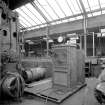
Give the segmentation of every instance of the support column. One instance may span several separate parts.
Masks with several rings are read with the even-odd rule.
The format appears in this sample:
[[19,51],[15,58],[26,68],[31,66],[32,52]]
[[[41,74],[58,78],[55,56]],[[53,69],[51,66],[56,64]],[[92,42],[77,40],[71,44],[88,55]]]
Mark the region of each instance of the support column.
[[94,31],[93,33],[93,57],[95,57],[95,44],[94,35]]
[[47,26],[47,36],[46,34],[47,40],[46,39],[47,46],[47,58],[49,55],[49,23]]
[[88,17],[84,16],[84,48],[85,58],[87,55],[87,18]]
[[2,9],[0,9],[0,80],[2,75],[1,66],[2,66],[1,63],[1,56],[2,48],[1,44],[2,40],[2,22],[1,24],[2,20],[1,16],[2,12]]
[[16,31],[17,35],[16,40],[16,50],[18,54],[19,58],[19,64],[21,64],[21,54],[20,41],[20,35],[19,30],[20,32],[19,25],[18,14],[16,12],[16,24],[15,22],[16,27]]

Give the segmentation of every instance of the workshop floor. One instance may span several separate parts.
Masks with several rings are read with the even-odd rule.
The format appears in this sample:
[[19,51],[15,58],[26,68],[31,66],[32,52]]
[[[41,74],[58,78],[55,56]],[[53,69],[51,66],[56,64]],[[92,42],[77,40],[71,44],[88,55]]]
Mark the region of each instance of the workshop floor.
[[[62,103],[59,105],[100,105],[97,101],[94,96],[93,88],[94,88],[97,81],[95,78],[88,78],[90,79],[86,79],[87,85],[87,86],[83,88],[75,94],[67,99]],[[5,104],[8,105],[58,105],[52,102],[47,101],[38,97],[33,96],[29,95],[26,94],[22,99],[22,102],[16,102]]]

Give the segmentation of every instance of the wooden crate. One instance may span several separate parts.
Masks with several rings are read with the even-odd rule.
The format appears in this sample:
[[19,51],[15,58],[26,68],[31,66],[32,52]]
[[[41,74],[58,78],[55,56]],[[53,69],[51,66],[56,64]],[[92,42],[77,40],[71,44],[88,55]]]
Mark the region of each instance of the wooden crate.
[[56,45],[58,46],[53,46],[54,55],[53,60],[53,67],[54,65],[53,69],[54,67],[53,74],[53,85],[60,85],[68,87],[74,87],[80,82],[84,82],[85,78],[84,80],[84,69],[83,71],[84,66],[84,62],[83,58],[84,59],[82,54],[81,51],[79,51],[76,47],[76,45]]

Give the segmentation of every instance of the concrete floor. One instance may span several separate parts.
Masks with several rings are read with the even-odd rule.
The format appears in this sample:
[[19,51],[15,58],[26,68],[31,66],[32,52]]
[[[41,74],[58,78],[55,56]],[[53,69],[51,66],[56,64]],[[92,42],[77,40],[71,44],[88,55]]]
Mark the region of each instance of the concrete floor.
[[[87,85],[87,86],[83,88],[75,94],[67,99],[62,103],[60,104],[58,105],[94,105],[100,105],[97,101],[94,96],[94,94],[93,90],[95,86],[97,81],[96,78],[89,78],[91,79],[86,79]],[[48,101],[46,102],[45,100],[38,97],[27,95],[22,98],[22,102],[19,102],[7,103],[4,105],[57,105],[59,104],[55,104],[55,103]]]

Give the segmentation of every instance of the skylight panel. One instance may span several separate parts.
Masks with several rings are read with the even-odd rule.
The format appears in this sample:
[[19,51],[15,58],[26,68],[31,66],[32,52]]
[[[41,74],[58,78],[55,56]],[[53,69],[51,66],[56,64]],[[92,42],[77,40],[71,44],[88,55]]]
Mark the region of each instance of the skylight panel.
[[20,8],[22,12],[23,12],[32,20],[30,22],[34,23],[32,24],[37,24],[37,23],[34,18],[32,14],[31,16],[31,14],[28,10],[28,9],[23,6]]
[[29,11],[25,6],[23,6],[21,7],[21,8],[31,19],[34,23],[38,24],[42,23]]
[[[56,0],[45,0],[48,1],[51,6],[53,9],[57,14],[60,18],[65,17],[65,16],[60,9],[56,2]],[[41,1],[43,0],[39,0]]]
[[76,0],[67,0],[74,14],[82,13],[81,12],[81,11],[78,4]]
[[105,0],[100,0],[101,7],[105,7]]
[[36,24],[31,20],[29,16],[24,13],[24,12],[19,9],[15,10],[20,14],[20,16],[24,18],[29,24],[34,25]]
[[30,10],[31,11],[36,15],[39,19],[40,20],[44,23],[46,22],[43,17],[39,14],[35,8],[30,4],[30,3],[26,5]]
[[[30,3],[27,4],[20,7],[21,8],[16,9],[16,10],[19,14],[19,19],[22,26],[27,27],[31,27],[28,29],[31,29],[45,27],[47,23],[46,22],[43,15],[45,15],[45,16],[48,20],[49,21],[51,22],[51,25],[59,24],[65,22],[74,21],[79,19],[83,19],[83,17],[81,13],[83,13],[82,7],[79,1],[80,0],[34,0],[32,3],[34,4],[35,2],[35,5],[39,8],[37,9]],[[105,14],[105,10],[101,10],[104,8],[105,8],[105,0],[82,0],[84,6],[87,13],[88,17],[96,16],[98,15]],[[92,12],[95,10],[100,10],[96,12]],[[41,15],[39,11],[41,11],[42,14]],[[77,14],[81,14],[80,16]],[[70,16],[71,18],[68,17]],[[78,17],[73,17],[76,16]],[[42,24],[44,23],[45,25]],[[65,18],[66,17],[68,18]]]
[[35,0],[34,2],[44,14],[48,19],[50,21],[51,21],[57,18],[55,14],[54,14],[52,10],[49,6],[45,0],[41,0],[37,1]]
[[20,15],[19,18],[20,22],[21,20],[24,25],[25,23],[25,26],[29,26],[28,27],[32,25],[25,19],[23,19],[25,18]]
[[25,27],[28,27],[27,23],[26,25],[21,19],[19,20],[21,24]]
[[91,10],[99,9],[100,7],[99,8],[99,4],[98,0],[88,0],[91,8]]
[[72,13],[69,8],[65,0],[57,0],[64,12],[65,12],[66,16],[68,16],[72,15]]

